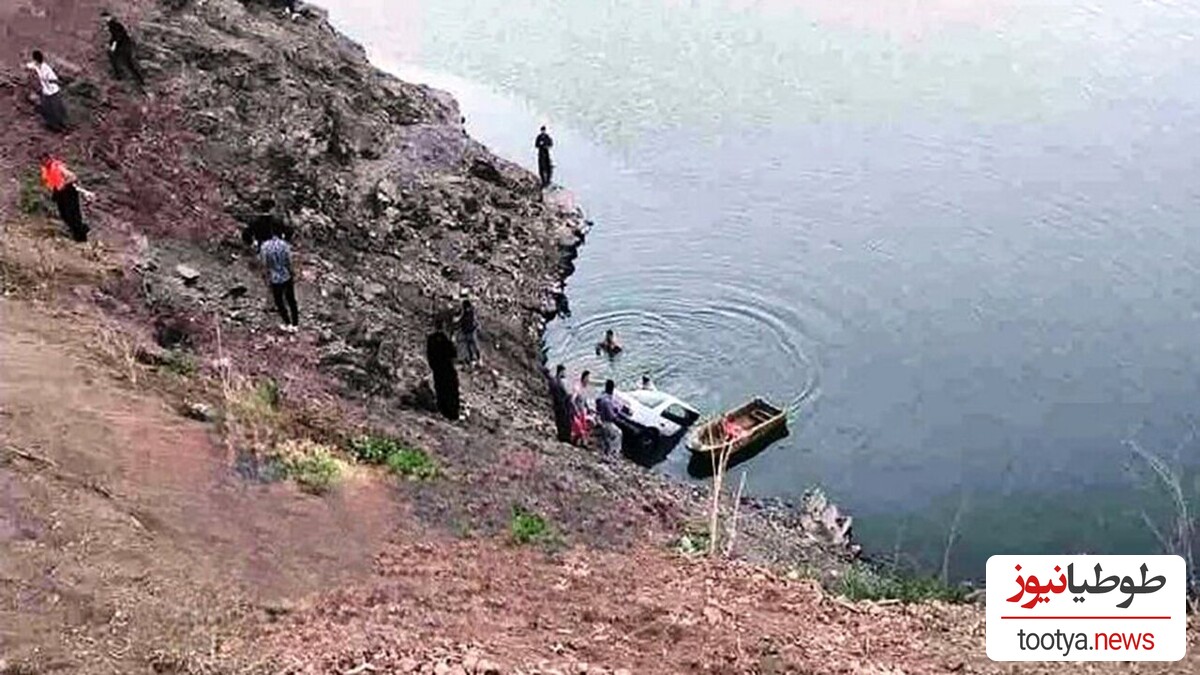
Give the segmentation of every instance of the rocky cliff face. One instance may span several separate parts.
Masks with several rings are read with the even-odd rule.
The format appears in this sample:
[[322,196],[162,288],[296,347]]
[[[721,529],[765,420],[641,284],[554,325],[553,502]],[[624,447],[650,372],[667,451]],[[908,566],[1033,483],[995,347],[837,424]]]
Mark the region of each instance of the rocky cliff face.
[[[234,0],[206,0],[144,19],[141,29],[156,66],[169,81],[164,94],[180,105],[183,126],[198,138],[195,167],[217,178],[223,211],[231,217],[256,210],[262,198],[273,198],[292,218],[302,273],[302,310],[316,333],[321,365],[357,393],[392,397],[417,383],[424,374],[423,336],[463,293],[476,298],[485,334],[485,357],[507,386],[528,385],[537,360],[537,337],[545,317],[553,314],[560,283],[561,249],[575,247],[581,222],[577,215],[542,203],[533,176],[495,157],[463,132],[456,104],[443,93],[399,81],[371,67],[360,48],[332,31],[320,14],[310,10],[294,21]],[[206,292],[190,301],[249,328],[271,325],[257,287],[242,300],[230,300],[229,289],[255,283],[244,266],[227,264],[242,248],[234,222],[226,222],[204,235],[210,257],[200,277]],[[177,255],[164,250],[157,269],[170,270]]]
[[[97,0],[49,0],[8,10],[3,66],[15,72],[23,51],[41,46],[63,75],[75,130],[67,138],[49,138],[39,128],[17,83],[1,84],[0,116],[17,121],[0,139],[1,203],[8,209],[39,148],[49,145],[65,157],[97,197],[86,205],[96,237],[125,263],[104,285],[76,292],[117,317],[154,326],[163,342],[184,342],[199,352],[206,373],[219,355],[245,376],[277,379],[288,401],[330,413],[319,425],[333,437],[371,426],[429,451],[454,472],[455,479],[403,487],[424,519],[456,530],[492,532],[505,528],[514,504],[527,504],[546,514],[567,537],[611,547],[657,530],[664,537],[678,537],[682,521],[704,513],[703,492],[673,485],[624,461],[606,459],[555,443],[539,367],[539,331],[562,302],[562,283],[586,223],[563,202],[542,199],[533,175],[492,155],[464,133],[454,101],[444,93],[399,81],[373,68],[359,47],[333,31],[320,12],[309,7],[297,18],[241,0],[137,0],[108,4],[131,25],[148,77],[148,96],[107,76]],[[484,366],[463,375],[467,421],[450,424],[428,413],[411,393],[427,377],[423,336],[454,307],[463,292],[475,297],[481,321]],[[294,225],[303,331],[297,336],[282,335],[254,256],[242,242],[240,221],[267,197],[284,207]],[[842,552],[812,542],[786,508],[748,503],[738,522],[739,547],[753,557],[825,570],[838,567]]]

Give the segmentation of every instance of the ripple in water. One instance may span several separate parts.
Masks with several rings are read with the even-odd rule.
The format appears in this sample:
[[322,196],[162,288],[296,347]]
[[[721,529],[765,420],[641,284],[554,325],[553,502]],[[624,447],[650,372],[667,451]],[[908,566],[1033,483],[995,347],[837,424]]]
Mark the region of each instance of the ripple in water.
[[[808,350],[816,341],[805,332],[805,318],[786,301],[739,281],[720,280],[721,265],[714,265],[706,274],[675,268],[646,269],[635,286],[627,279],[589,278],[588,286],[609,288],[599,306],[588,307],[585,299],[576,300],[575,317],[554,323],[546,334],[551,361],[566,363],[573,378],[583,369],[591,370],[595,383],[612,377],[620,387],[634,387],[643,374],[649,374],[657,386],[697,406],[705,414],[714,413],[742,402],[750,396],[761,395],[778,404],[797,406],[815,399],[819,392],[819,371]],[[612,360],[595,354],[595,346],[607,329],[615,330],[626,351]],[[770,378],[762,377],[762,363],[772,363]],[[654,311],[646,310],[645,295],[652,295]]]

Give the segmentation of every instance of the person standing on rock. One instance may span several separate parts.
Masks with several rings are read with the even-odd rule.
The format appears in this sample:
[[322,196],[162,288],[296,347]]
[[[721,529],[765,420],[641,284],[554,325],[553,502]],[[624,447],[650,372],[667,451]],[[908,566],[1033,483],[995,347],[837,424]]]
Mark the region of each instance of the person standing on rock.
[[62,220],[66,224],[73,239],[77,242],[86,242],[90,227],[83,220],[81,207],[80,192],[76,185],[77,179],[76,175],[68,169],[64,162],[47,151],[42,154],[41,177],[43,184],[50,193]]
[[538,152],[538,167],[541,186],[544,189],[550,186],[552,177],[553,169],[550,153],[550,149],[553,145],[553,140],[547,132],[545,126],[542,126],[538,135],[535,140],[535,146]]
[[434,389],[438,411],[448,420],[457,420],[460,415],[459,381],[455,365],[457,354],[453,341],[440,329],[428,334],[426,349],[427,360],[432,373]]
[[581,374],[580,379],[570,399],[570,404],[572,416],[571,429],[571,442],[576,445],[585,446],[591,434],[592,424],[592,405],[590,389],[590,371],[584,370]]
[[550,393],[553,409],[557,439],[561,442],[571,442],[571,424],[572,414],[570,396],[565,379],[566,367],[560,363],[556,368],[553,376],[548,376]]
[[610,379],[605,382],[605,391],[596,400],[596,415],[600,425],[601,437],[601,449],[604,454],[613,455],[620,453],[622,449],[623,435],[618,423],[624,415],[628,414],[628,409],[617,397],[615,393],[615,382]]
[[466,364],[473,367],[480,362],[480,354],[478,344],[478,335],[479,327],[476,312],[470,300],[463,298],[461,312],[458,319],[459,342],[464,351],[463,357]]
[[25,66],[37,76],[37,93],[38,103],[37,108],[41,115],[47,128],[54,132],[67,132],[67,112],[62,97],[61,89],[58,77],[52,67],[46,62],[44,54],[39,50],[34,50],[31,55],[32,61]]
[[125,26],[108,12],[104,11],[101,15],[102,20],[109,31],[110,37],[108,45],[108,54],[114,78],[120,80],[126,71],[131,75],[139,87],[144,87],[144,78],[136,60],[135,44]]
[[291,246],[282,238],[283,226],[275,226],[271,238],[260,246],[260,256],[266,270],[267,280],[273,296],[275,306],[284,322],[280,328],[286,332],[296,332],[298,326],[299,314],[295,293],[292,263]]

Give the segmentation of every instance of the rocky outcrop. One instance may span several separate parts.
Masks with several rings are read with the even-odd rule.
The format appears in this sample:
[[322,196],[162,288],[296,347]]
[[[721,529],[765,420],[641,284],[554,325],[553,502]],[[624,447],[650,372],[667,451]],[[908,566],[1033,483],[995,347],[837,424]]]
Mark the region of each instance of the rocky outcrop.
[[[162,73],[167,97],[178,102],[183,124],[200,140],[193,163],[217,178],[227,222],[205,236],[205,257],[163,245],[156,251],[156,270],[187,269],[196,292],[182,298],[191,308],[220,313],[226,320],[255,330],[274,323],[248,263],[230,265],[232,257],[247,258],[235,221],[255,212],[264,199],[273,200],[290,219],[301,272],[300,297],[304,320],[318,336],[319,364],[344,382],[349,393],[390,397],[417,384],[426,370],[420,348],[425,332],[465,294],[476,298],[488,344],[522,345],[488,362],[513,379],[531,379],[538,356],[536,336],[561,305],[562,256],[582,240],[579,214],[542,202],[534,176],[494,156],[464,133],[456,103],[442,92],[400,81],[370,66],[361,48],[333,31],[320,12],[310,9],[293,22],[277,13],[235,0],[206,0],[146,18],[141,27],[155,69]],[[155,270],[150,284],[174,287]]]

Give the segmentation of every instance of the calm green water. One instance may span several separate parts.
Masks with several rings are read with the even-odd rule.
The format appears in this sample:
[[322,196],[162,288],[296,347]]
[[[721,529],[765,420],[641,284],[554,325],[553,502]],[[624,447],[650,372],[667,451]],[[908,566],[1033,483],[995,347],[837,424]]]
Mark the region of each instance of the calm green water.
[[[959,515],[962,533],[951,554],[952,574],[977,578],[991,553],[1156,551],[1141,514],[1163,515],[1124,444],[1131,439],[1185,467],[1184,485],[1200,501],[1198,444],[1190,435],[1200,387],[1200,238],[1200,69],[1200,0],[1172,2],[1045,0],[928,0],[923,3],[748,1],[323,0],[335,22],[364,43],[379,63],[451,90],[461,99],[471,132],[505,155],[533,167],[532,137],[545,121],[557,139],[558,180],[576,192],[596,224],[569,286],[573,317],[550,327],[550,358],[629,382],[644,372],[704,410],[720,410],[756,393],[800,404],[792,435],[741,467],[754,494],[793,496],[818,483],[857,517],[855,531],[869,549],[938,570],[950,525]],[[629,350],[611,365],[589,351],[606,327],[616,328]],[[686,480],[686,452],[676,451],[658,468]]]

